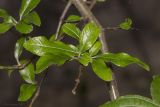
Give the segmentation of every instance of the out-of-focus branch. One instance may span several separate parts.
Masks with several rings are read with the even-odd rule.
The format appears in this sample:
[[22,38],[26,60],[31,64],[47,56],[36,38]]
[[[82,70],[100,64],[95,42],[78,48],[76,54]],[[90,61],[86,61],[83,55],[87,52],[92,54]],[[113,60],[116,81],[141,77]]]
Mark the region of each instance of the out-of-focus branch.
[[[71,0],[72,2],[82,15],[83,16],[88,18],[89,20],[90,21],[94,23],[98,26],[100,27],[101,31],[101,36],[100,34],[99,38],[102,44],[102,52],[104,53],[109,51],[105,36],[105,34],[103,30],[103,28],[99,22],[90,10],[88,6],[87,6],[83,0]],[[113,81],[112,81],[106,84],[109,85],[110,96],[111,100],[114,100],[118,98],[119,97],[119,93],[118,90],[117,85],[114,74],[113,75]]]
[[92,0],[92,2],[91,2],[89,7],[90,9],[91,10],[94,6],[96,4],[97,0]]

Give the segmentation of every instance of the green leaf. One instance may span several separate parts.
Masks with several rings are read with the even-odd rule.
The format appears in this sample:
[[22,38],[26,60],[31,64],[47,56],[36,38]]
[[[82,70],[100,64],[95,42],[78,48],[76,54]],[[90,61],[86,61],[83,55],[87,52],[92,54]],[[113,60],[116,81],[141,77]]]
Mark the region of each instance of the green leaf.
[[0,25],[0,33],[4,33],[8,31],[14,24],[15,19],[6,12],[5,10],[1,9],[0,10],[0,16],[3,20],[2,24],[1,22]]
[[41,20],[39,16],[36,12],[32,12],[30,13],[23,18],[23,21],[28,24],[33,24],[39,26],[41,25]]
[[[26,67],[23,69],[19,71],[21,76],[22,76],[22,77],[26,82],[31,84],[35,84],[35,78],[34,67],[32,63],[30,64]],[[23,63],[25,62],[24,60]]]
[[96,75],[100,78],[105,81],[111,81],[112,79],[112,73],[111,69],[107,66],[103,60],[97,59],[99,60],[93,60],[92,65],[91,63],[92,67],[92,68]]
[[[4,33],[8,31],[14,24],[14,20],[16,20],[12,17],[7,15],[6,16],[5,15],[2,23],[0,23],[0,33]],[[1,12],[0,14],[3,16]]]
[[93,43],[94,44],[98,37],[100,33],[100,31],[99,27],[92,23],[88,23],[84,28],[80,36],[80,42],[79,40],[80,44],[80,51],[83,52],[87,50],[92,47]]
[[124,22],[123,22],[119,25],[121,29],[126,30],[132,29],[131,28],[132,24],[132,20],[130,18],[126,18]]
[[23,102],[28,100],[32,97],[35,92],[37,88],[37,86],[36,85],[28,84],[22,84],[20,88],[20,94],[18,100],[19,101],[23,101]]
[[62,27],[62,31],[68,35],[78,40],[79,40],[79,35],[80,37],[81,31],[80,32],[79,28],[77,28],[75,24],[66,23],[66,25],[65,23]]
[[102,46],[101,42],[97,41],[89,51],[90,55],[93,56],[97,54],[100,50]]
[[1,9],[0,10],[0,17],[3,18],[3,22],[7,23],[7,24],[11,23],[9,24],[13,24],[13,20],[15,20],[13,17],[8,14],[5,10]]
[[154,103],[151,99],[144,97],[136,95],[126,95],[128,96],[123,96],[119,98],[118,99],[111,102],[108,102],[100,106],[101,107],[160,107],[158,104]]
[[20,63],[19,58],[23,50],[23,45],[26,40],[26,38],[24,37],[20,37],[22,38],[18,39],[15,46],[14,55],[18,63],[19,65]]
[[36,64],[36,74],[39,74],[40,73],[50,66],[54,64],[59,65],[61,65],[65,63],[65,61],[70,59],[68,56],[64,55],[56,54],[58,55],[54,54],[48,54],[48,55],[40,57]]
[[148,71],[150,70],[149,66],[143,62],[138,59],[131,56],[125,53],[115,53],[117,54],[109,53],[104,53],[106,54],[99,55],[94,58],[96,58],[101,59],[107,62],[110,62],[120,67],[125,67],[129,65],[130,64],[136,63],[137,64],[141,67]]
[[0,23],[0,33],[4,33],[8,31],[12,26],[11,24],[7,23]]
[[31,11],[39,4],[40,0],[22,0],[22,2],[19,15],[20,15],[20,19],[21,21],[22,17],[26,15]]
[[56,36],[54,34],[50,37],[49,41],[52,42],[56,40]]
[[160,76],[155,76],[153,79],[152,83],[151,84],[151,94],[154,101],[160,104]]
[[81,17],[76,15],[71,15],[67,18],[66,22],[77,22],[81,20]]
[[26,42],[24,44],[25,49],[39,56],[45,56],[49,54],[54,54],[58,55],[58,54],[62,55],[66,55],[70,57],[72,57],[78,54],[77,50],[73,45],[69,45],[62,43],[64,42],[57,41],[51,42],[47,40],[48,39],[42,36],[38,36],[40,37],[36,37],[32,38]]
[[33,26],[31,25],[29,25],[22,21],[21,21],[15,26],[16,28],[16,30],[23,34],[27,34],[31,32],[33,30]]
[[4,18],[4,19],[9,16],[7,12],[3,9],[0,9],[0,17]]
[[15,23],[16,20],[11,16],[9,16],[5,18],[4,19],[3,21],[5,22],[3,23],[10,24],[13,26],[16,22]]
[[88,53],[85,53],[80,57],[79,62],[85,66],[88,66],[89,63],[92,63],[92,59]]

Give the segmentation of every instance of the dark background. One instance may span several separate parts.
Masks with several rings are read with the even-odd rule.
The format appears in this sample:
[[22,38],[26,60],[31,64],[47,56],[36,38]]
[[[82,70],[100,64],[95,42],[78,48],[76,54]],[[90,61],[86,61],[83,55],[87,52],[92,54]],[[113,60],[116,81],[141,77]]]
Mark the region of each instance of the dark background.
[[[99,20],[101,24],[105,27],[114,27],[123,21],[125,18],[130,17],[133,21],[133,27],[140,29],[139,31],[131,30],[133,31],[125,31],[121,30],[111,31],[112,30],[106,31],[107,40],[111,52],[125,52],[137,57],[143,61],[149,64],[151,68],[150,72],[145,71],[136,65],[131,65],[125,68],[121,68],[115,67],[115,71],[118,83],[120,95],[133,94],[138,94],[150,97],[150,83],[152,79],[152,76],[159,73],[160,63],[160,20],[160,0],[107,0],[103,3],[98,3],[92,10],[95,15]],[[35,104],[34,107],[96,107],[101,104],[109,100],[109,96],[107,91],[105,82],[96,77],[96,76],[90,69],[90,67],[86,69],[86,71],[83,75],[81,82],[77,95],[73,95],[71,92],[75,82],[74,81],[77,75],[78,71],[78,64],[74,62],[70,63],[66,63],[63,67],[54,67],[49,68],[49,72],[48,77],[45,82],[42,86],[41,90],[40,95]],[[59,18],[65,6],[66,2],[62,0],[43,0],[36,9],[41,17],[42,21],[42,25],[40,28],[36,28],[32,34],[35,36],[43,35],[45,36],[49,36],[55,33]],[[18,72],[14,72],[9,78],[4,70],[1,70],[0,75],[0,107],[8,107],[12,106],[19,107],[18,105],[17,99],[19,92],[19,85],[23,82],[19,76]],[[13,53],[14,51],[14,45],[16,41],[20,35],[14,31],[16,29],[11,29],[8,33],[1,35],[0,40],[0,65],[11,65],[16,64]],[[18,14],[20,6],[21,0],[0,0],[0,8],[6,9],[12,16],[18,18]],[[77,14],[76,10],[73,5],[69,13],[73,14]]]

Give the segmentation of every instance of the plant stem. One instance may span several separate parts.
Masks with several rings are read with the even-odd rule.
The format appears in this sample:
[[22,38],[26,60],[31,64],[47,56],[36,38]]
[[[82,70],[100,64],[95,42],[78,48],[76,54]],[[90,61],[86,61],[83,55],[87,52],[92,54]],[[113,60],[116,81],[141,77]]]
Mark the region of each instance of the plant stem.
[[71,1],[68,1],[68,2],[62,13],[61,17],[60,17],[57,29],[56,34],[55,40],[56,39],[58,39],[59,33],[62,25],[65,17],[67,13],[67,12],[72,4]]
[[[105,34],[103,30],[103,28],[99,22],[90,10],[88,6],[87,6],[83,0],[70,0],[75,6],[82,15],[83,16],[88,18],[89,20],[90,21],[94,23],[98,26],[100,27],[101,31],[101,36],[100,34],[99,38],[102,44],[102,53],[108,52],[109,51],[105,36]],[[110,89],[109,88],[110,96],[111,100],[114,100],[118,98],[119,96],[118,87],[117,89],[117,84],[114,74],[113,75],[113,79],[112,81],[107,83],[107,85],[108,85]]]
[[36,57],[34,55],[33,57],[27,60],[26,63],[18,65],[6,66],[0,66],[0,69],[3,70],[22,70],[23,69],[33,61]]
[[79,71],[78,76],[75,80],[76,83],[75,84],[74,89],[73,87],[72,92],[75,96],[76,93],[76,89],[77,91],[78,86],[80,83],[81,82],[80,79],[82,75],[83,69],[84,71],[84,65],[83,67],[80,63],[79,67]]

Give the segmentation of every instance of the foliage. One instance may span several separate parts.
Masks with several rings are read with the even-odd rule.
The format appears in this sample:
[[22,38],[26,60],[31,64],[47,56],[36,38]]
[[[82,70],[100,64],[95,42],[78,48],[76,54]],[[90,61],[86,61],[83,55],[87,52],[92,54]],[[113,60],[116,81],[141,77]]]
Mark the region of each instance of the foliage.
[[40,18],[38,14],[36,12],[32,12],[33,9],[39,4],[40,0],[22,0],[22,3],[19,14],[19,21],[17,21],[4,10],[2,9],[0,9],[0,17],[3,18],[3,22],[0,25],[0,33],[4,33],[6,32],[13,27],[15,27],[17,31],[23,34],[27,34],[31,32],[33,29],[33,25],[31,24],[37,25],[35,26],[40,26],[41,24]]
[[[136,58],[126,53],[121,52],[119,53],[112,53],[108,52],[104,53],[100,52],[102,45],[98,38],[101,36],[102,29],[93,22],[86,23],[82,30],[77,26],[77,22],[81,21],[81,17],[76,15],[70,15],[64,22],[61,28],[60,32],[62,37],[65,36],[71,37],[77,41],[77,44],[68,44],[58,39],[53,35],[49,39],[44,36],[28,37],[29,33],[33,32],[33,25],[41,26],[41,20],[38,14],[33,10],[40,2],[40,0],[22,0],[21,7],[19,13],[19,20],[17,21],[4,10],[0,8],[0,17],[3,18],[3,22],[0,25],[0,34],[5,33],[13,27],[15,27],[17,31],[21,34],[21,37],[16,41],[14,55],[18,65],[18,67],[26,64],[26,66],[19,69],[20,74],[25,83],[22,84],[20,88],[20,93],[18,101],[26,101],[30,99],[33,95],[37,89],[38,85],[35,79],[35,76],[41,73],[51,66],[56,65],[60,66],[69,61],[77,61],[85,67],[91,66],[94,73],[101,79],[105,81],[112,81],[112,71],[108,64],[109,63],[115,64],[117,66],[121,67],[125,67],[131,64],[136,64],[148,71],[150,70],[149,66],[143,62]],[[156,93],[160,93],[160,92],[157,86],[159,82],[159,77],[155,77],[154,82],[153,80],[151,89],[153,100],[144,97],[138,96],[124,96],[119,98],[119,99],[112,102],[108,102],[100,107],[113,107],[132,106],[136,105],[138,107],[140,106],[145,107],[158,107],[156,103],[160,103],[160,95]],[[40,58],[34,63],[27,63],[27,60],[22,60],[21,55],[24,49],[35,55]],[[118,26],[123,30],[127,30],[131,29],[132,23],[131,19],[128,18]],[[104,0],[97,0],[100,1],[106,1]]]
[[154,79],[151,84],[151,95],[154,101],[160,104],[160,83],[159,85],[160,81],[160,76],[159,75],[157,76],[152,77],[154,78]]
[[130,18],[126,18],[125,21],[120,24],[119,27],[124,30],[128,30],[131,29],[132,24],[132,20]]
[[[19,20],[17,21],[4,10],[2,9],[0,9],[0,18],[4,19],[2,23],[0,23],[0,32],[1,34],[6,32],[13,27],[15,27],[18,32],[22,34],[22,35],[19,40],[18,39],[15,45],[15,49],[14,54],[16,60],[18,64],[18,66],[20,66],[26,63],[28,61],[24,60],[20,60],[20,57],[23,51],[23,45],[26,41],[27,37],[23,34],[27,34],[30,33],[33,29],[33,25],[31,24],[37,25],[35,26],[39,26],[41,25],[41,21],[39,16],[36,12],[32,11],[35,7],[39,4],[40,0],[22,0],[22,3],[19,14]],[[20,74],[25,82],[29,83],[27,84],[22,84],[20,90],[20,94],[18,100],[19,101],[26,101],[31,98],[34,93],[36,90],[37,85],[35,81],[35,69],[33,64],[31,63],[24,68],[20,70],[19,71]],[[12,70],[10,70],[8,71],[9,75],[12,73]]]
[[[36,68],[42,68],[43,70],[38,69],[40,70],[37,71],[42,71],[47,67],[51,65],[50,62],[54,61],[54,64],[56,64],[60,65],[62,60],[62,64],[66,61],[75,60],[79,61],[82,65],[87,66],[90,62],[91,64],[93,69],[96,74],[102,79],[106,81],[108,81],[112,80],[112,75],[111,71],[104,62],[111,62],[116,65],[122,67],[124,67],[130,64],[135,63],[139,65],[143,68],[147,70],[149,70],[149,69],[148,65],[147,65],[136,58],[132,57],[129,55],[125,53],[121,53],[115,54],[111,53],[97,54],[100,50],[101,44],[97,41],[99,34],[100,36],[100,31],[98,27],[94,24],[93,23],[89,23],[83,28],[82,33],[79,29],[77,33],[78,28],[74,25],[70,26],[73,24],[63,24],[68,27],[67,28],[63,26],[62,29],[66,32],[62,32],[65,33],[71,37],[79,39],[79,43],[75,46],[71,44],[66,44],[60,41],[54,40],[56,41],[50,41],[46,38],[44,36],[40,36],[31,38],[27,41],[24,44],[24,48],[34,54],[43,57],[49,61],[43,64],[45,65],[39,64],[37,64]],[[96,68],[100,68],[102,69],[101,71]],[[57,58],[61,60],[56,60],[54,58]],[[50,55],[52,58],[48,59]],[[72,29],[73,27],[74,26],[74,29]],[[48,64],[48,65],[45,64],[49,63]]]
[[20,94],[18,100],[19,101],[26,101],[30,99],[35,91],[36,91],[37,86],[36,85],[28,84],[22,84],[20,88]]

